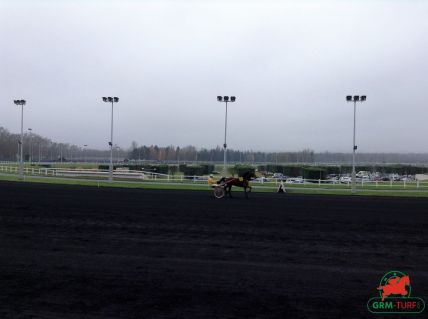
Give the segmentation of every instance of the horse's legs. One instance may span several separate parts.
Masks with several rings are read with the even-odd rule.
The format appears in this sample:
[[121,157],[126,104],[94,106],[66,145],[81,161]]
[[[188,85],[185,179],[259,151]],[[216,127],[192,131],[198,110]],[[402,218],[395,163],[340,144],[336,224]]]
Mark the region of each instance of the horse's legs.
[[228,188],[228,193],[230,198],[232,198],[231,190],[232,186],[233,185],[229,185]]

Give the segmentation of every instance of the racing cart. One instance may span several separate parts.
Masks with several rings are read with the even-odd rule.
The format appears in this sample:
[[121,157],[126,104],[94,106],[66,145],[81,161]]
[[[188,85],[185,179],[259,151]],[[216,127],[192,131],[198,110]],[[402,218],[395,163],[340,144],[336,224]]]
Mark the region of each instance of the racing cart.
[[219,199],[224,197],[226,193],[225,186],[226,188],[226,183],[224,182],[222,182],[218,184],[212,186],[213,188],[214,197]]

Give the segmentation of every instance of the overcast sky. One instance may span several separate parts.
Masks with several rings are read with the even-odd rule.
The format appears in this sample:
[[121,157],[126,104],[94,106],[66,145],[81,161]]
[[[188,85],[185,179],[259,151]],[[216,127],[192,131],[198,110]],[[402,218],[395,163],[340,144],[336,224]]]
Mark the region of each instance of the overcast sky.
[[121,99],[115,106],[114,143],[128,148],[133,140],[145,144],[214,147],[223,143],[225,105],[216,101],[216,95],[236,95],[237,101],[229,105],[228,122],[228,144],[229,148],[273,151],[310,149],[352,152],[353,106],[344,101],[347,94],[367,94],[367,102],[357,104],[357,143],[360,152],[428,152],[428,1],[351,1],[230,1],[42,1],[0,0],[0,125],[16,133],[20,128],[20,112],[13,100],[19,98],[27,99],[24,114],[24,127],[54,140],[107,149],[110,133],[110,106],[102,101],[101,96],[117,96]]

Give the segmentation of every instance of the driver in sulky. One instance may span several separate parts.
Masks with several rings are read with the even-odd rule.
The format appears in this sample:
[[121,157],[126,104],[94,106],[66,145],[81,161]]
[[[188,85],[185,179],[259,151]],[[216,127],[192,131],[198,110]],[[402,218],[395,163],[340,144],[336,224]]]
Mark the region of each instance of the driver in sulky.
[[208,184],[209,186],[213,186],[217,185],[217,182],[214,178],[213,174],[210,174],[208,180]]

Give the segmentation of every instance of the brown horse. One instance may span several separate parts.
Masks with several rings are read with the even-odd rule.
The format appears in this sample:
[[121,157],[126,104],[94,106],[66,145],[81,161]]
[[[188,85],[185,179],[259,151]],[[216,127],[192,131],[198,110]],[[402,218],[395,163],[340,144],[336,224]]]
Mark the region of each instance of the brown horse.
[[248,191],[251,191],[251,187],[248,183],[252,180],[251,179],[256,177],[253,171],[248,171],[243,174],[241,178],[230,177],[226,178],[222,178],[219,182],[219,185],[223,183],[225,191],[225,193],[229,195],[229,197],[232,197],[231,190],[233,185],[234,186],[240,187],[244,188],[245,197],[248,198]]

